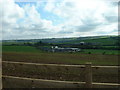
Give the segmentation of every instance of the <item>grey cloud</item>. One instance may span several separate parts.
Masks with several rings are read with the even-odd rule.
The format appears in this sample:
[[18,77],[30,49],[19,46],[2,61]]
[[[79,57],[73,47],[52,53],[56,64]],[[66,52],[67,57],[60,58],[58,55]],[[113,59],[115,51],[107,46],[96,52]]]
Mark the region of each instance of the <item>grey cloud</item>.
[[34,28],[30,27],[26,28],[27,27],[15,27],[14,26],[13,31],[15,30],[22,31],[20,32],[28,31],[29,32],[30,31],[38,33],[38,32],[41,33],[46,33],[46,31],[47,33],[46,28],[40,27],[32,27]]
[[3,39],[35,39],[49,37],[54,35],[51,33],[48,34],[48,31],[47,33],[41,32],[28,31],[24,32],[18,31],[11,31],[13,32],[8,33],[10,32],[5,32],[3,35]]
[[81,19],[82,23],[87,26],[97,26],[101,24],[101,22],[99,22],[93,17],[86,17],[85,19]]
[[75,30],[78,32],[85,32],[92,31],[98,26],[94,25],[83,25],[79,26],[75,26]]
[[120,4],[117,2],[112,2],[113,7],[114,6],[118,6]]
[[70,34],[74,32],[74,30],[72,26],[62,26],[61,29],[62,30],[57,33],[59,34]]
[[74,4],[71,2],[66,2],[65,5],[69,7],[74,7]]
[[115,29],[111,32],[119,32],[117,31],[119,30]]
[[97,22],[95,19],[91,19],[90,18],[82,20],[82,22],[84,25],[75,26],[74,29],[75,27],[75,31],[81,32],[85,32],[92,31],[98,27],[98,26],[102,26],[102,23],[101,22]]
[[118,22],[118,17],[116,16],[104,16],[107,21],[112,23],[117,22]]
[[59,34],[69,34],[73,33],[73,31],[69,31],[61,30],[61,31],[57,33]]

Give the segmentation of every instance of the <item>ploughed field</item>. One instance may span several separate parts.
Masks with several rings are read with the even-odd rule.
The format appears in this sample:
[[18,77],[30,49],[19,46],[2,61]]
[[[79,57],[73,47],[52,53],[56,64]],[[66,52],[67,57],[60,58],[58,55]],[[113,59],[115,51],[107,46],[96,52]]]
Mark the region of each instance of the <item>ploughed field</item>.
[[93,65],[118,65],[118,55],[109,55],[93,54],[87,54],[71,53],[34,53],[18,52],[3,52],[2,57],[3,57],[2,60],[4,61],[8,61],[23,62],[29,62],[38,63],[42,63],[57,64],[55,63],[60,64],[85,64],[87,62],[92,62]]
[[[45,53],[41,52],[37,53],[27,52],[3,52],[2,60],[4,61],[21,62],[26,62],[52,64],[84,64],[87,62],[92,62],[92,65],[108,65],[112,66],[114,65],[118,65],[118,55],[111,55],[93,54],[89,54],[71,53]],[[84,68],[76,67],[62,67],[50,66],[42,65],[44,66],[35,65],[19,64],[7,63],[3,63],[3,75],[7,75],[25,77],[38,78],[43,79],[58,80],[75,81],[84,81],[85,79],[85,70]],[[101,68],[95,68],[92,70],[93,74],[93,82],[107,82],[111,83],[119,81],[118,80],[118,69],[110,68],[111,69]]]

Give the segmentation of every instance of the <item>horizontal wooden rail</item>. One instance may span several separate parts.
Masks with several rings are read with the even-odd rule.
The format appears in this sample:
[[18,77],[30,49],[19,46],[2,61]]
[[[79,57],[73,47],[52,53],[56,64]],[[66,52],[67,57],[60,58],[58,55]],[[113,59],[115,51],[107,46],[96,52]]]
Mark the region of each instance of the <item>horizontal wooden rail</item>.
[[[35,80],[40,81],[52,82],[57,83],[63,83],[76,84],[85,84],[85,82],[81,82],[69,81],[65,81],[51,80],[40,79],[30,78],[22,77],[8,76],[4,76],[4,75],[1,77],[6,78],[10,78],[17,79],[30,80],[37,81]],[[120,84],[114,83],[100,83],[92,82],[92,85],[100,85],[113,86],[120,86]]]
[[[78,82],[64,81],[50,80],[39,79],[31,78],[20,77],[8,76],[3,76],[3,89],[4,87],[7,88],[80,88],[84,87],[85,83],[86,82]],[[14,83],[16,84],[13,84]]]
[[11,63],[18,64],[22,64],[35,65],[41,65],[45,66],[43,65],[47,66],[45,65],[50,66],[59,66],[72,67],[85,67],[85,65],[70,65],[58,64],[46,64],[34,63],[23,62],[19,62],[7,61],[1,61],[4,63]]
[[120,66],[92,66],[92,68],[120,68]]
[[21,77],[9,76],[4,76],[4,75],[1,77],[9,78],[22,79],[29,80],[33,80],[44,81],[53,82],[57,82],[70,83],[74,83],[85,84],[85,82],[76,82],[68,81],[64,81],[52,80],[41,79],[31,78]]
[[91,84],[96,85],[105,85],[116,86],[120,86],[120,84],[116,83],[96,83],[94,82]]
[[[47,64],[33,63],[24,62],[20,62],[6,61],[1,61],[4,63],[11,63],[18,64],[22,64],[35,65],[41,65],[45,66],[43,65],[48,66],[61,66],[64,67],[62,66],[67,67],[85,67],[85,65],[72,65],[58,64]],[[92,68],[120,68],[120,66],[92,66]]]

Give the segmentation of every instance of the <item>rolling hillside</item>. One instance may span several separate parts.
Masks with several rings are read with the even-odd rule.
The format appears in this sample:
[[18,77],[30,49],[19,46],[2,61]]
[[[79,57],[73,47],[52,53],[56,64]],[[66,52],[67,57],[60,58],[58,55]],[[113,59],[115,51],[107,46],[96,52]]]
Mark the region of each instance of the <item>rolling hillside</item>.
[[81,42],[92,43],[98,43],[102,45],[107,45],[111,46],[115,45],[118,40],[119,37],[120,39],[120,36],[92,36],[90,37],[80,37],[66,38],[57,38],[43,39],[35,39],[21,40],[5,40],[1,41],[3,42],[3,45],[16,44],[22,44],[26,42],[33,43],[40,41],[44,42],[45,43],[60,44],[76,44]]

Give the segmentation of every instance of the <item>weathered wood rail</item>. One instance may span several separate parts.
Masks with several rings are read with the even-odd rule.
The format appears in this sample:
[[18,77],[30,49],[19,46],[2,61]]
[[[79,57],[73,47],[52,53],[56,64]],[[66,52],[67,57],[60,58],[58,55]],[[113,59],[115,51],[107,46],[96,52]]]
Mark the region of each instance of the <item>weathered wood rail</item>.
[[[34,63],[24,62],[20,62],[6,61],[2,61],[2,63],[11,63],[18,64],[22,64],[35,65],[39,65],[52,66],[59,66],[64,67],[62,66],[67,67],[85,67],[85,65],[72,65],[58,64],[48,64]],[[90,66],[93,68],[120,68],[120,66]]]
[[[85,88],[85,82],[79,82],[65,81],[51,80],[40,79],[30,78],[21,77],[9,76],[3,76],[3,83],[5,86],[5,88],[14,88],[12,87],[17,88]],[[92,82],[93,88],[118,88],[120,85],[120,84],[110,83],[98,83]],[[14,85],[12,84],[15,83]]]
[[[3,83],[6,84],[7,84],[7,82],[13,81],[14,83],[17,79],[18,82],[23,83],[24,80],[26,80],[28,84],[29,85],[29,86],[24,86],[27,85],[27,84],[24,84],[23,87],[30,87],[30,85],[33,87],[39,88],[41,87],[45,87],[43,88],[47,87],[49,88],[56,87],[61,88],[59,87],[75,88],[79,88],[83,87],[81,88],[86,87],[86,88],[105,87],[120,87],[120,84],[116,83],[96,83],[92,82],[92,68],[117,68],[118,70],[119,66],[92,66],[92,64],[91,63],[87,63],[84,65],[72,65],[56,64],[43,64],[35,63],[19,62],[3,61],[1,62],[6,63],[12,63],[17,64],[36,65],[51,66],[60,66],[64,67],[62,66],[67,67],[80,67],[85,68],[86,76],[85,74],[86,79],[85,77],[85,82],[75,82],[65,81],[49,80],[40,79],[28,78],[23,77],[7,76],[2,76],[3,78]],[[19,83],[17,87],[16,85],[17,89],[19,87]],[[10,85],[6,85],[7,88]]]

